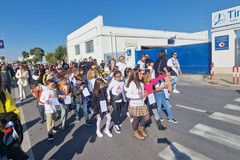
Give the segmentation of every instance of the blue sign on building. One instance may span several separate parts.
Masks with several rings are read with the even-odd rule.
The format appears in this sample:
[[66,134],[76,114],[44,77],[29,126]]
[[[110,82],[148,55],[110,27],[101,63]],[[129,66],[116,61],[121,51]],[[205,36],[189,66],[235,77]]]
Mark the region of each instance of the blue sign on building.
[[2,40],[0,40],[0,49],[3,49],[4,47],[4,41]]
[[219,36],[215,37],[215,50],[228,50],[229,48],[229,35],[225,35],[223,36]]

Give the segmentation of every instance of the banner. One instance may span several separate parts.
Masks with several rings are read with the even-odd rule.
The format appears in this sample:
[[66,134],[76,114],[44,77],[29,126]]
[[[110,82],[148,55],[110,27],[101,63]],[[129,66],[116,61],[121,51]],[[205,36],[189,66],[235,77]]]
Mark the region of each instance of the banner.
[[0,40],[0,49],[4,49],[4,41],[2,40]]

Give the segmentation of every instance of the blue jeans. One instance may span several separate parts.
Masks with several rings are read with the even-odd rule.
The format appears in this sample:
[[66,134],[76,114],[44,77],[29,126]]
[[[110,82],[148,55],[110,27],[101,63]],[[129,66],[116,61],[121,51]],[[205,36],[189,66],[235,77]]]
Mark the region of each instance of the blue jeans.
[[173,89],[176,89],[177,85],[178,76],[173,76],[171,82],[171,83],[173,87]]
[[162,104],[166,110],[168,118],[169,119],[173,119],[172,111],[171,110],[169,100],[165,98],[164,92],[162,91],[157,91],[159,92],[155,92],[155,97],[157,105],[158,115],[160,119],[161,115],[162,109],[161,110]]
[[79,117],[80,110],[81,106],[83,108],[83,112],[85,119],[85,121],[89,119],[88,115],[87,104],[87,100],[85,100],[81,103],[83,104],[77,103],[76,106],[76,113],[75,111],[76,117]]

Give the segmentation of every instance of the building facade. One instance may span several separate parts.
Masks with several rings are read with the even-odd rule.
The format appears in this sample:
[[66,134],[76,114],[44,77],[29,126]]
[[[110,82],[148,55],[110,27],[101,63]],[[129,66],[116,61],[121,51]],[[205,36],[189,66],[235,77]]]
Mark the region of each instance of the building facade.
[[[75,59],[79,60],[90,57],[96,58],[99,63],[103,59],[106,63],[112,56],[116,59],[121,55],[126,56],[126,61],[129,67],[135,64],[135,57],[134,51],[137,50],[162,47],[173,46],[202,43],[208,42],[208,31],[204,31],[200,32],[192,33],[174,32],[157,30],[139,29],[127,28],[122,27],[104,26],[102,16],[99,16],[94,19],[72,33],[67,36],[67,44],[68,60],[70,61]],[[127,50],[132,50],[131,54],[127,54]]]
[[212,31],[211,29],[212,35],[212,61],[214,64],[214,72],[217,74],[228,74],[232,73],[232,67],[235,66],[239,66],[240,64],[240,6],[236,6],[238,7],[235,7],[220,11],[212,13]]

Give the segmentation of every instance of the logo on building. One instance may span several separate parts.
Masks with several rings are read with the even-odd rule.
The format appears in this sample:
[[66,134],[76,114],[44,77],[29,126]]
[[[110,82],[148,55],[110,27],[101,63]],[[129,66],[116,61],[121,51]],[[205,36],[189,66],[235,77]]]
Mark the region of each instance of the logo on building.
[[223,14],[218,14],[218,15],[214,17],[214,26],[224,23],[225,19],[226,21],[226,16]]

